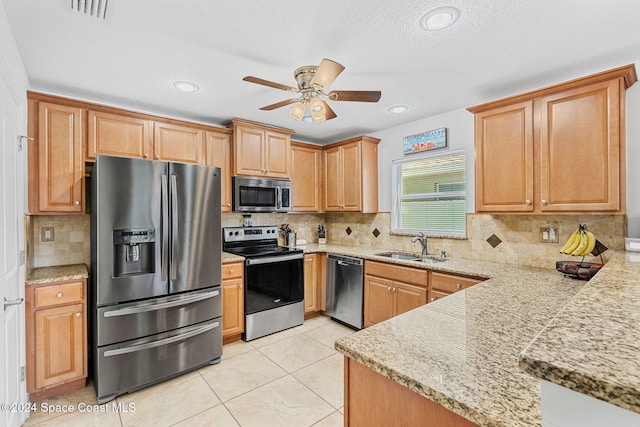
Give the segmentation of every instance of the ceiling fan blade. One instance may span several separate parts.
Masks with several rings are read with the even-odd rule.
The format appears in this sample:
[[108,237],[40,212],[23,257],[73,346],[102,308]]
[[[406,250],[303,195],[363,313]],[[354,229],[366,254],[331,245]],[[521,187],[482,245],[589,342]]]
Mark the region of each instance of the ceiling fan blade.
[[247,76],[242,79],[245,81],[262,85],[282,90],[286,91],[295,92],[300,91],[296,88],[273,82],[256,77],[252,76]]
[[318,67],[316,72],[314,76],[310,82],[310,87],[318,87],[322,90],[325,90],[338,76],[345,68],[344,66],[334,61],[324,58],[321,63]]
[[368,102],[378,102],[381,96],[381,91],[344,91],[338,90],[336,91],[331,91],[328,95],[329,99],[337,101],[345,101]]
[[294,103],[298,101],[298,99],[290,99],[283,101],[269,105],[260,108],[260,110],[272,110],[286,106]]
[[325,120],[329,120],[334,118],[338,116],[335,113],[325,101],[322,101],[323,104],[325,109]]

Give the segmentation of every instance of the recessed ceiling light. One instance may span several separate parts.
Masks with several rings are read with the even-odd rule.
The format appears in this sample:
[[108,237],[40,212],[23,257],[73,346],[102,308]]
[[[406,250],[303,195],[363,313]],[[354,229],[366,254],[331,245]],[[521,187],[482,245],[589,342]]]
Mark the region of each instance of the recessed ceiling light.
[[396,114],[398,114],[406,112],[409,108],[409,106],[404,104],[395,104],[397,105],[393,105],[388,108],[388,112]]
[[456,8],[450,7],[440,7],[430,11],[421,18],[420,25],[423,29],[430,31],[437,31],[448,27],[455,23],[461,13]]
[[177,89],[184,92],[196,92],[199,90],[199,86],[196,84],[192,82],[186,81],[177,81],[173,83],[173,86]]

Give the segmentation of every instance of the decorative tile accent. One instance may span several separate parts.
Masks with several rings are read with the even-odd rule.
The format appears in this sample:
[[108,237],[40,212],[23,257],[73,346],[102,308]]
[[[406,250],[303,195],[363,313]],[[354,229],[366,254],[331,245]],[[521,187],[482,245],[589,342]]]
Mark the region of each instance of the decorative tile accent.
[[346,235],[351,235],[352,231],[353,230],[349,227],[347,227],[345,231],[348,234]]
[[494,248],[498,246],[498,245],[502,243],[502,241],[499,237],[494,234],[492,234],[487,240],[488,243]]
[[380,232],[377,228],[375,228],[372,233],[374,236],[375,237],[377,238],[381,233]]

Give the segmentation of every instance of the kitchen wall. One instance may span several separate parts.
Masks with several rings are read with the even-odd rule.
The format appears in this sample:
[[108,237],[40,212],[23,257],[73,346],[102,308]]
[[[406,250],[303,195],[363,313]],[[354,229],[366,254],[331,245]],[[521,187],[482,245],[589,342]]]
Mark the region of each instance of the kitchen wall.
[[[501,215],[467,214],[467,239],[428,238],[428,249],[430,254],[437,254],[442,250],[449,256],[539,267],[554,268],[556,261],[573,257],[561,255],[557,252],[579,223],[586,223],[599,240],[612,250],[623,250],[626,231],[625,215]],[[342,245],[361,245],[380,249],[419,252],[420,246],[411,242],[411,236],[392,234],[390,228],[391,220],[390,213],[382,212],[377,214],[338,213],[318,214],[252,214],[253,225],[273,225],[288,224],[297,234],[297,238],[305,240],[309,243],[317,243],[317,224],[326,224],[328,243]],[[64,216],[27,216],[28,243],[27,254],[30,267],[84,263],[90,267],[90,244],[89,215]],[[539,227],[553,227],[558,230],[559,244],[540,243]],[[240,213],[222,214],[222,227],[242,225],[243,217]],[[55,227],[54,242],[41,242],[42,227]],[[486,240],[494,234],[503,242],[494,248]],[[608,251],[604,255],[605,262],[613,251]]]

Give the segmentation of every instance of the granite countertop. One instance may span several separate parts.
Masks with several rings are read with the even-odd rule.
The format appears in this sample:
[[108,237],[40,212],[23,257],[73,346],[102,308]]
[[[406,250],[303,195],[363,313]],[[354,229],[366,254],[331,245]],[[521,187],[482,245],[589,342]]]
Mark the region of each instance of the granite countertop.
[[223,264],[227,263],[236,262],[243,262],[245,258],[239,255],[234,254],[226,252],[225,253],[223,250],[221,259]]
[[330,245],[305,245],[305,252],[328,252],[397,264],[489,279],[484,282],[336,341],[336,350],[425,397],[482,426],[533,426],[541,424],[539,379],[524,372],[518,365],[518,355],[538,333],[586,283],[566,278],[554,270],[514,266],[500,263],[451,258],[444,262],[426,265],[413,261],[394,260],[375,255],[385,251],[380,249]]
[[606,265],[540,332],[520,356],[520,366],[532,375],[640,414],[640,282],[640,254],[622,253],[613,257]]
[[481,426],[540,426],[540,378],[553,382],[636,412],[640,411],[640,287],[636,285],[640,272],[640,255],[615,254],[606,266],[589,282],[567,279],[554,270],[515,266],[507,264],[452,258],[444,262],[426,265],[413,261],[395,260],[375,255],[385,250],[357,247],[313,244],[303,247],[305,252],[329,252],[404,265],[489,279],[470,288],[388,320],[337,341],[336,350]]
[[75,280],[88,278],[88,271],[85,264],[74,264],[68,265],[34,268],[29,271],[25,283],[28,285],[33,285],[51,283],[55,282]]

